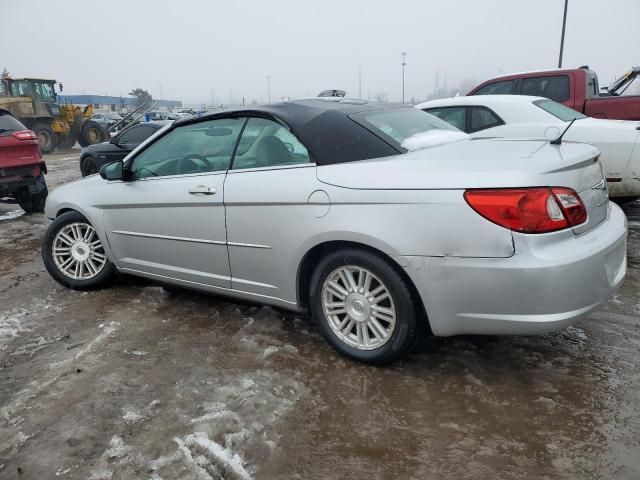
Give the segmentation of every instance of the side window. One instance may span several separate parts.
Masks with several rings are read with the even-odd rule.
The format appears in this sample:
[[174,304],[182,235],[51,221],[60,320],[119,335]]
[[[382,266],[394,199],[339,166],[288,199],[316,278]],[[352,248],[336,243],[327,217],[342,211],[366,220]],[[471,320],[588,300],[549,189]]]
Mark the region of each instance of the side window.
[[224,118],[195,123],[177,127],[154,142],[133,159],[130,171],[131,179],[139,179],[153,177],[224,171],[229,168],[230,161],[241,130],[247,118]]
[[306,163],[311,162],[309,154],[304,146],[287,128],[272,120],[260,118],[249,118],[243,133],[233,163],[232,169],[254,168],[283,165]]
[[466,125],[466,107],[444,107],[438,108],[425,109],[426,112],[431,114],[445,121],[460,130],[465,131]]
[[139,144],[147,138],[153,133],[153,129],[147,126],[137,126],[139,127],[134,127],[126,131],[119,137],[118,142],[120,144],[129,144],[127,145],[135,144]]
[[561,103],[569,98],[569,78],[565,75],[557,75],[559,76],[536,77],[522,79],[520,95],[527,95],[545,97]]
[[486,85],[477,91],[474,95],[482,95],[505,94],[512,94],[515,81],[513,80],[508,80],[506,81],[501,81],[493,83]]
[[469,134],[471,133],[498,126],[505,123],[491,110],[485,107],[470,107],[470,113],[471,117]]

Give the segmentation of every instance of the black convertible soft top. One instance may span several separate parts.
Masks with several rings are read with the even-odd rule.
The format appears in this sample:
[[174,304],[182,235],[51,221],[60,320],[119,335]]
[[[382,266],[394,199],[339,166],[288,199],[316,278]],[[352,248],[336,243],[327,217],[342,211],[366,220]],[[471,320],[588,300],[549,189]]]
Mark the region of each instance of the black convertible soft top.
[[262,106],[231,109],[204,115],[200,117],[177,120],[173,125],[177,126],[220,118],[238,116],[253,116],[270,117],[284,122],[307,148],[317,165],[326,165],[396,155],[403,152],[385,140],[372,132],[351,118],[350,115],[371,111],[390,110],[405,108],[412,108],[405,105],[389,104],[339,98],[313,98],[269,104]]

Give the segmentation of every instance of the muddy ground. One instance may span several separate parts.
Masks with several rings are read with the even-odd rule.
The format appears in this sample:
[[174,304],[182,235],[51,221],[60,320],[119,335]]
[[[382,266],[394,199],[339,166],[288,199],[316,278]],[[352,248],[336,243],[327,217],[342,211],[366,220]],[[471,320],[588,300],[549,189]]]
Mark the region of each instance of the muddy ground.
[[[640,212],[639,202],[624,207],[629,219],[629,272],[621,291],[603,308],[567,330],[539,337],[475,337],[426,339],[409,359],[389,367],[375,368],[346,361],[325,343],[307,318],[272,309],[189,292],[168,295],[158,285],[126,277],[109,289],[87,293],[69,291],[56,284],[44,270],[39,250],[45,222],[42,215],[21,215],[17,205],[0,205],[0,479],[245,479],[360,479],[571,478],[636,479],[640,477]],[[78,177],[77,150],[48,156],[50,187]]]

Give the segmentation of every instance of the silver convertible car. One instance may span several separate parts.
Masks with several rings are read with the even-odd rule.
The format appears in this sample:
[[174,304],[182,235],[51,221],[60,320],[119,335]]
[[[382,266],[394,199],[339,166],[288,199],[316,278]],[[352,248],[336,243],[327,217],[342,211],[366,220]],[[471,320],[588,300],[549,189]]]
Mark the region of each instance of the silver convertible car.
[[592,146],[563,142],[472,139],[432,115],[413,108],[337,98],[294,101],[179,120],[159,131],[124,159],[104,166],[99,174],[62,186],[48,196],[46,214],[52,221],[43,239],[43,257],[47,270],[60,283],[75,290],[103,286],[116,271],[150,278],[176,286],[189,287],[310,313],[324,337],[339,351],[354,359],[377,364],[392,361],[411,349],[420,332],[443,336],[462,334],[540,334],[565,327],[606,301],[621,283],[626,271],[626,217],[609,199],[597,150]]

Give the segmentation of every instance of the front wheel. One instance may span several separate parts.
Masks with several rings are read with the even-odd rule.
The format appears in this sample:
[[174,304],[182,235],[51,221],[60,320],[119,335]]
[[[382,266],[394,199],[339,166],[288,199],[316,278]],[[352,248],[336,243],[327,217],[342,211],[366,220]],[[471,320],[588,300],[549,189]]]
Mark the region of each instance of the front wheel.
[[45,266],[50,275],[59,283],[69,288],[83,290],[105,285],[115,272],[114,266],[108,259],[103,245],[95,230],[85,217],[77,212],[68,212],[61,215],[52,222],[45,233],[42,246],[42,255]]
[[101,126],[95,121],[91,120],[87,120],[82,126],[80,136],[78,139],[78,141],[82,147],[84,147],[100,143],[104,141],[105,133]]
[[388,363],[402,356],[412,348],[417,338],[417,319],[415,302],[406,281],[389,262],[370,252],[356,249],[346,249],[331,253],[318,264],[311,281],[311,308],[314,321],[327,341],[339,352],[355,360],[375,364]]
[[98,169],[95,160],[92,156],[88,155],[82,160],[81,167],[81,173],[83,177],[94,174],[98,173]]
[[50,154],[55,150],[56,146],[56,136],[53,131],[50,125],[43,123],[39,123],[31,127],[37,137],[38,142],[40,149],[43,154]]

